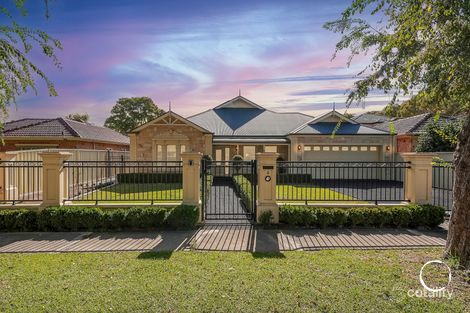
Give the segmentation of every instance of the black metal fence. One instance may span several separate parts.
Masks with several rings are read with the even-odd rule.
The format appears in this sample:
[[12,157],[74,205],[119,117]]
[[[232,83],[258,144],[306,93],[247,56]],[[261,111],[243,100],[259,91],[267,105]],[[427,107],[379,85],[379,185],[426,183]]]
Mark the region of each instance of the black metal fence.
[[43,166],[42,161],[0,161],[0,176],[3,181],[1,183],[0,197],[0,202],[6,203],[33,202],[42,201]]
[[454,175],[454,168],[452,162],[442,162],[433,166],[432,181],[433,200],[433,204],[444,207],[449,215],[453,208],[453,197]]
[[410,166],[408,162],[277,162],[277,200],[283,202],[333,202],[338,201],[377,202],[398,202],[405,201],[404,184],[405,169]]
[[125,202],[173,202],[183,200],[182,179],[182,162],[178,161],[68,161],[63,164],[66,171],[67,182],[66,185],[68,186],[65,201],[80,202],[106,202],[110,201]]
[[201,170],[202,201],[205,220],[252,220],[256,215],[256,197],[257,193],[256,188],[257,184],[256,171],[256,161],[217,161],[203,160]]

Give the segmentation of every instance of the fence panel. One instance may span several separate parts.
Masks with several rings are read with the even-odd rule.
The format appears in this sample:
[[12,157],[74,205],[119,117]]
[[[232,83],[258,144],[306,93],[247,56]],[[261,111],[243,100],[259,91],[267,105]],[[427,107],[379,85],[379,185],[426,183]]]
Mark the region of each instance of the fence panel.
[[287,202],[331,202],[338,201],[375,202],[396,202],[405,201],[404,192],[404,171],[410,164],[406,162],[278,162],[277,185],[277,200]]
[[68,192],[64,201],[81,202],[148,202],[152,203],[157,202],[173,202],[183,200],[182,179],[182,162],[178,161],[68,161],[64,163],[67,178]]
[[1,183],[4,189],[0,191],[0,202],[8,203],[31,202],[42,201],[42,190],[43,170],[42,161],[0,161],[0,176],[3,181]]
[[444,207],[449,215],[453,208],[453,196],[454,174],[454,168],[452,162],[443,162],[433,166],[432,182],[433,198],[433,204]]

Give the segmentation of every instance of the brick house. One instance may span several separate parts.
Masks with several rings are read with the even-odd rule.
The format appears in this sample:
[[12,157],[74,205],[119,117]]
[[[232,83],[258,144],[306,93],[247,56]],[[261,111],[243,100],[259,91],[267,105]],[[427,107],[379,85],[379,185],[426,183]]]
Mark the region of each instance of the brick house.
[[220,161],[230,160],[236,155],[240,155],[246,160],[252,160],[258,152],[277,152],[283,160],[302,161],[383,161],[392,159],[391,143],[393,139],[388,132],[366,126],[348,118],[334,110],[323,115],[315,117],[300,113],[281,113],[266,109],[242,96],[238,96],[207,111],[185,118],[171,111],[135,129],[129,134],[131,160],[179,160],[182,152],[199,152]]
[[108,149],[113,150],[124,151],[129,150],[129,138],[115,131],[108,128],[95,125],[62,118],[44,119],[26,118],[5,123],[2,134],[2,138],[4,142],[0,147],[1,152],[18,150],[41,149],[48,148],[71,149],[84,149],[103,150]]

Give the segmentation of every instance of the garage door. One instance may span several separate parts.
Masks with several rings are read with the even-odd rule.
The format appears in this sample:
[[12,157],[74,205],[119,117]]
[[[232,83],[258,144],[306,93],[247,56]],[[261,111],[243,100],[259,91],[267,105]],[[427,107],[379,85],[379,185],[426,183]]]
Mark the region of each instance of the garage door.
[[338,161],[340,162],[345,161],[352,161],[375,162],[380,161],[380,146],[338,146],[324,145],[322,146],[304,146],[304,154],[303,161],[331,161],[333,162]]

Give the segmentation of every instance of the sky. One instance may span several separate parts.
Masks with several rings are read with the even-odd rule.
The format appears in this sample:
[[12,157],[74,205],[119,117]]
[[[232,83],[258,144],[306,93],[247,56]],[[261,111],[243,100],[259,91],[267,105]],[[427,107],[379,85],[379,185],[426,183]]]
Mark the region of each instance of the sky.
[[[20,97],[10,111],[10,120],[28,117],[56,117],[75,112],[88,113],[95,124],[103,124],[115,102],[121,97],[148,96],[162,109],[167,110],[170,101],[174,112],[186,117],[211,108],[238,95],[240,91],[243,96],[266,108],[281,112],[297,111],[316,116],[330,110],[334,106],[344,112],[346,92],[353,84],[356,75],[368,62],[369,56],[359,56],[350,67],[346,67],[347,53],[340,54],[335,60],[331,60],[339,36],[326,30],[321,26],[326,22],[336,19],[349,2],[342,0],[317,1],[309,0],[230,1],[132,0],[49,0],[49,19],[45,18],[43,1],[31,0],[26,4],[30,14],[25,18],[18,18],[19,23],[44,30],[62,43],[63,50],[58,52],[62,68],[56,69],[50,60],[33,51],[31,57],[56,85],[58,97],[49,97],[43,83],[38,79],[39,93],[30,92]],[[364,106],[353,106],[347,111],[352,113],[380,109],[390,100],[389,96],[376,92],[370,95]]]

